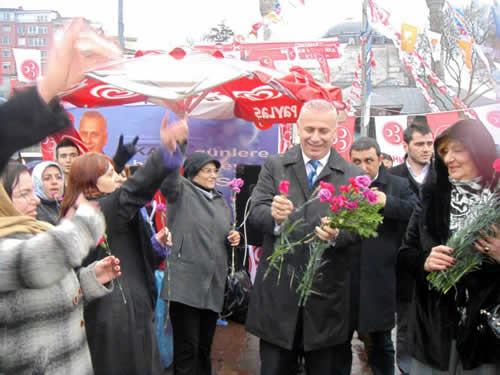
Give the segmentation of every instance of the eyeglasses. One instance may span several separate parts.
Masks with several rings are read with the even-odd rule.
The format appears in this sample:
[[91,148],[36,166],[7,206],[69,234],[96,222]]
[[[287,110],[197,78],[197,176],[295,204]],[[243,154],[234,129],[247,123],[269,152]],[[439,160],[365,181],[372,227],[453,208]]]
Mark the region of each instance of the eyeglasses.
[[219,172],[219,169],[209,168],[202,168],[201,171],[206,174],[216,174],[216,176]]

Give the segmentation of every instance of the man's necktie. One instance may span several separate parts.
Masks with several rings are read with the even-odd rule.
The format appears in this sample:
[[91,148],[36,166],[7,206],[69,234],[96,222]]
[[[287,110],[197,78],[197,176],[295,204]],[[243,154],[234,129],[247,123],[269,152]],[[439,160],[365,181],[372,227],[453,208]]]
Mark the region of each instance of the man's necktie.
[[320,165],[320,162],[317,160],[311,160],[307,163],[309,163],[311,167],[307,177],[309,182],[309,186],[311,190],[312,189],[317,175],[316,171],[318,166]]

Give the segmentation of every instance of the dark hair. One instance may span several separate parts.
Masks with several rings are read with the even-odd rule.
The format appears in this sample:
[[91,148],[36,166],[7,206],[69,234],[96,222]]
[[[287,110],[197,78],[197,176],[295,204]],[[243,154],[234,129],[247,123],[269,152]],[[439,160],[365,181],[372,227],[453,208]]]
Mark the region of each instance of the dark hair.
[[368,150],[371,148],[374,148],[377,156],[381,156],[381,151],[379,146],[376,140],[372,138],[366,137],[361,137],[357,139],[356,139],[352,145],[350,149],[350,155],[353,150],[357,151],[361,151]]
[[380,155],[384,158],[383,159],[393,162],[393,160],[392,156],[386,153],[382,152],[381,153]]
[[61,212],[60,217],[64,217],[70,207],[72,207],[81,193],[88,199],[99,198],[103,193],[98,190],[97,185],[97,179],[106,173],[110,162],[114,168],[114,162],[110,157],[101,153],[91,152],[82,155],[76,158],[71,167],[71,171],[69,177],[68,184],[66,188],[63,201],[61,205]]
[[30,173],[28,168],[23,164],[17,161],[10,161],[7,165],[5,169],[0,178],[0,181],[2,184],[9,197],[12,198],[12,192],[14,187],[18,184],[20,175],[24,172]]
[[76,144],[74,142],[67,138],[65,138],[56,146],[55,153],[56,159],[57,159],[59,155],[58,154],[59,149],[65,147],[72,147],[76,148],[79,155],[80,155],[80,150]]
[[434,143],[435,157],[436,178],[438,184],[444,184],[449,183],[448,178],[448,170],[444,162],[438,152],[438,148],[441,143],[446,140],[455,140],[461,142],[468,150],[474,163],[478,169],[481,179],[481,185],[485,186],[491,183],[494,175],[493,163],[497,156],[496,147],[493,138],[481,121],[470,119],[465,120],[460,120],[440,134]]
[[426,135],[432,132],[428,125],[424,120],[420,121],[421,120],[416,120],[406,128],[403,134],[404,138],[404,142],[409,145],[413,138],[413,133],[417,132],[423,135]]

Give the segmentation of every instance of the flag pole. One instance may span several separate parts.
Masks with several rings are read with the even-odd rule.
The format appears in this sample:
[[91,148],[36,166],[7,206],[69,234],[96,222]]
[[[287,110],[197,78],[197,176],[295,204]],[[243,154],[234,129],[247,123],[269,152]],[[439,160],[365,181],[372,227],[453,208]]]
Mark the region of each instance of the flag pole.
[[361,65],[362,69],[361,73],[362,77],[361,106],[360,130],[361,136],[368,136],[368,127],[370,119],[370,106],[371,84],[371,26],[368,21],[367,8],[368,0],[364,0],[362,6],[362,25],[363,29],[361,32]]

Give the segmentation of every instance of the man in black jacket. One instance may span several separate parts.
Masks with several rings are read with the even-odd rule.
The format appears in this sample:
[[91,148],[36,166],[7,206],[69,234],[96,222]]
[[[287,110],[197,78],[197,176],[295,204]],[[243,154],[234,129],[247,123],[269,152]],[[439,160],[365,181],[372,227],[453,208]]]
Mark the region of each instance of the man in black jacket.
[[416,204],[417,198],[410,188],[407,180],[390,174],[383,164],[379,145],[373,138],[361,137],[354,142],[350,151],[351,161],[362,169],[372,180],[370,187],[375,191],[378,197],[377,202],[383,205],[381,212],[384,219],[382,224],[377,228],[378,238],[363,238],[360,251],[352,253],[351,278],[351,317],[349,337],[344,346],[344,358],[349,368],[352,360],[351,341],[353,331],[356,330],[365,343],[368,361],[374,375],[394,375],[394,347],[391,337],[391,331],[394,326],[394,317],[396,310],[396,277],[395,268],[396,254],[401,242],[404,230]]
[[[419,196],[420,188],[424,181],[431,166],[433,151],[433,134],[425,121],[419,121],[411,124],[404,132],[404,147],[407,155],[403,163],[388,170],[391,174],[408,179],[413,192]],[[400,370],[403,374],[408,374],[410,367],[410,357],[408,349],[408,341],[407,337],[408,325],[408,310],[413,294],[413,288],[414,282],[409,274],[398,270],[397,271],[397,363]]]

